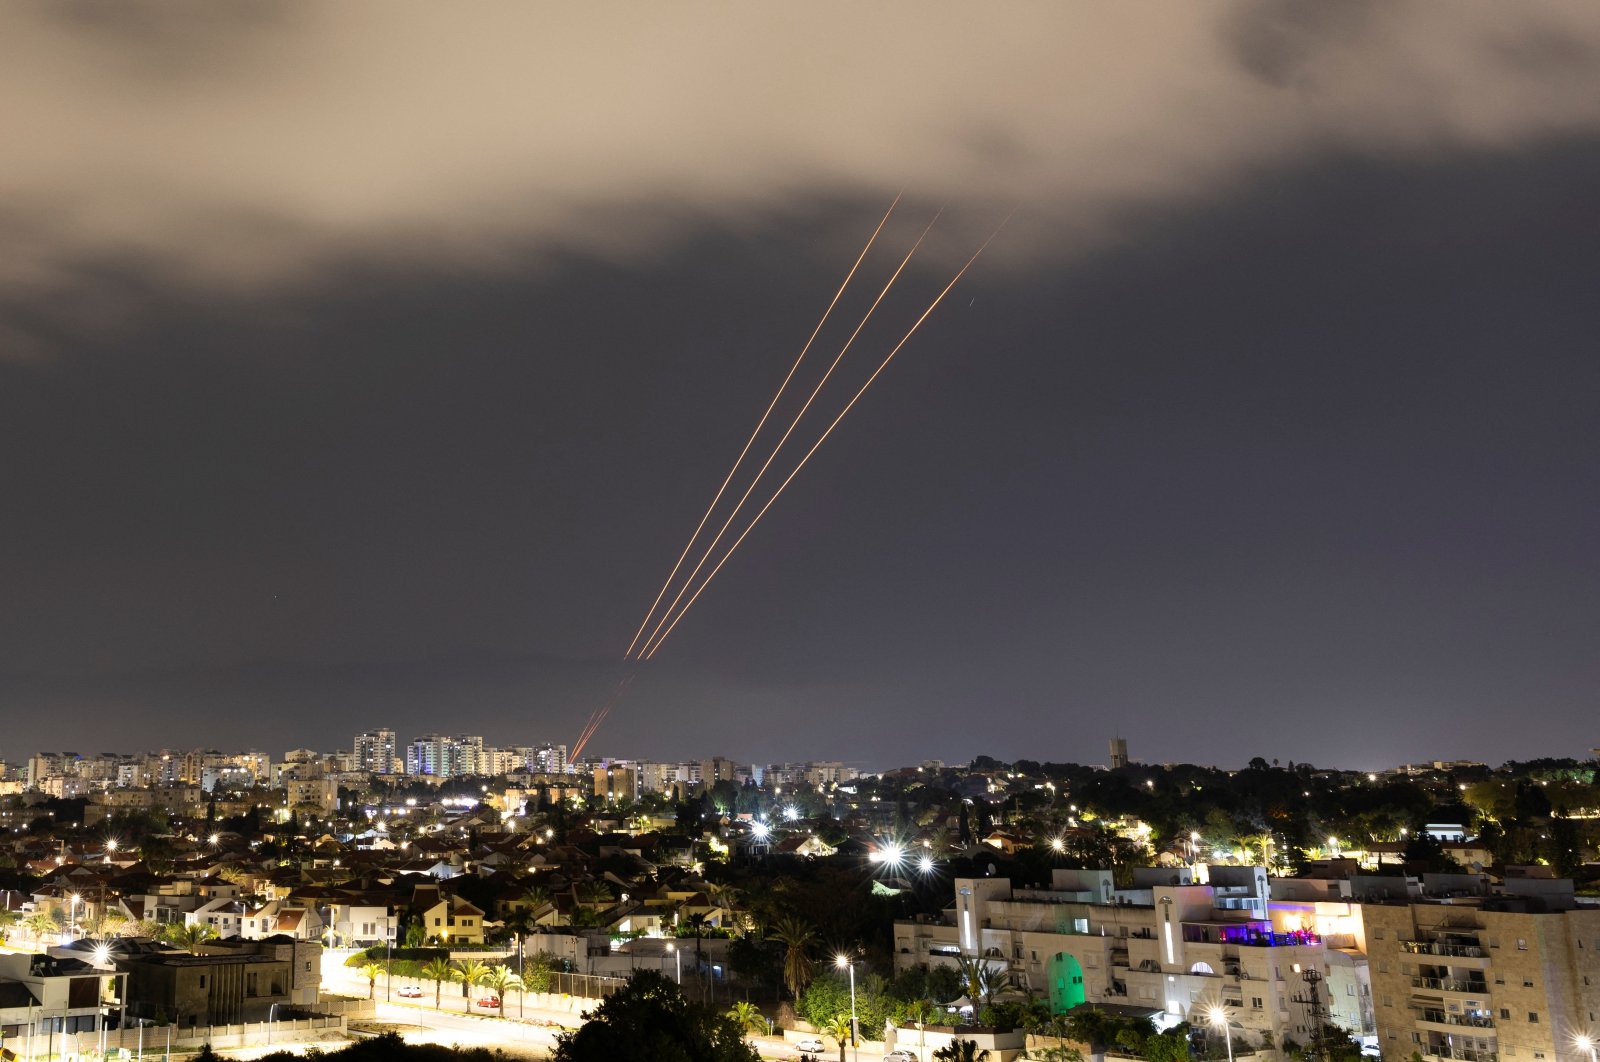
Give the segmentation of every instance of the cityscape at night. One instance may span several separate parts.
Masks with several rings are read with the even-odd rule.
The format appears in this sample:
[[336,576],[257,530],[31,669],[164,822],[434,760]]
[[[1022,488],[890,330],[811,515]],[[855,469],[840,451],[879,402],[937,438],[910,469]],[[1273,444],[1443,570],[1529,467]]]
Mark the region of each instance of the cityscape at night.
[[0,1062],[206,1062],[336,1056],[340,1062],[823,1062],[1600,1062],[1600,360],[1594,356],[1600,241],[1600,25],[1590,0],[1324,2],[540,5],[211,0],[15,0],[0,12]]

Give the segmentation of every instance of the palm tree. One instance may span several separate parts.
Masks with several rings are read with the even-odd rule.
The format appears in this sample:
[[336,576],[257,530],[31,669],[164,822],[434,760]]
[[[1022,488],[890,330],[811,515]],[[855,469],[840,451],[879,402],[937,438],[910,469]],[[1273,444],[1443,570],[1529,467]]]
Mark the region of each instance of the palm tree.
[[369,1000],[375,999],[375,985],[376,977],[385,972],[384,965],[374,962],[368,962],[360,967],[359,974],[369,980]]
[[521,899],[524,904],[534,924],[536,924],[547,908],[551,906],[553,900],[547,890],[538,886],[532,886],[525,891]]
[[840,1053],[840,1062],[845,1062],[845,1050],[852,1033],[852,1021],[849,1014],[840,1014],[819,1026],[819,1034],[835,1039],[838,1044]]
[[990,1056],[988,1049],[979,1049],[975,1040],[955,1039],[946,1046],[935,1051],[933,1057],[941,1062],[985,1062]]
[[785,916],[776,920],[767,936],[785,945],[784,975],[785,985],[797,1001],[811,979],[811,962],[807,950],[817,942],[815,930],[800,918],[793,916]]
[[23,923],[36,938],[41,938],[59,932],[60,926],[56,919],[47,911],[37,911],[26,918]]
[[444,981],[453,979],[454,968],[448,959],[436,956],[428,961],[422,968],[421,976],[435,982],[436,990],[436,1010],[440,1009],[442,985]]
[[[703,964],[703,949],[702,942],[704,930],[707,926],[707,917],[702,913],[694,913],[683,917],[679,928],[681,933],[682,929],[686,927],[693,932],[695,941],[696,971],[700,971]],[[705,980],[701,978],[701,1001],[704,1002],[705,990]]]
[[758,1035],[768,1032],[769,1028],[767,1020],[756,1005],[748,1001],[742,1001],[734,1004],[725,1014],[748,1033],[753,1033]]
[[198,945],[217,936],[217,930],[211,926],[199,924],[170,923],[162,930],[162,936],[167,942],[194,953]]
[[487,969],[482,979],[481,983],[493,991],[501,1005],[497,1008],[500,1017],[504,1017],[504,1001],[506,993],[510,991],[522,992],[524,986],[520,977],[504,965],[495,965]]
[[520,976],[523,966],[523,958],[525,937],[533,930],[535,916],[532,910],[527,908],[518,908],[508,913],[504,919],[504,926],[515,938],[517,950],[517,968]]
[[456,961],[454,978],[463,984],[463,997],[469,997],[471,987],[482,984],[488,975],[488,966],[481,961],[473,959],[466,959]]
[[968,998],[977,1006],[988,1006],[997,990],[1003,987],[1005,979],[1004,971],[992,967],[987,959],[975,956],[969,957],[964,956],[957,959],[958,971],[966,988]]

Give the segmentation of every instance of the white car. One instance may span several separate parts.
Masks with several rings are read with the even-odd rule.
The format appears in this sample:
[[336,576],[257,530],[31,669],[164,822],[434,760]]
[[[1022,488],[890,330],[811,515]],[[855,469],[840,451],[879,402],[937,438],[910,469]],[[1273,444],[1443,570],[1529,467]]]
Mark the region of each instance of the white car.
[[798,1050],[803,1053],[820,1053],[825,1050],[823,1042],[820,1038],[814,1037],[797,1041],[795,1045]]
[[903,1049],[898,1049],[885,1053],[882,1057],[882,1062],[918,1062],[916,1054],[911,1051]]

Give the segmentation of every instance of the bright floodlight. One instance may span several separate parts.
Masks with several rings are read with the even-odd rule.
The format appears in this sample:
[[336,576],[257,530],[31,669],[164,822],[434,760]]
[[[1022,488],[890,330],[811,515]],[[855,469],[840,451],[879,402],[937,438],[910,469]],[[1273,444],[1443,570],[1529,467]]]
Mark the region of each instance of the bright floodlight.
[[1593,1038],[1586,1034],[1580,1033],[1573,1036],[1572,1041],[1574,1046],[1580,1051],[1589,1051],[1595,1048],[1595,1042]]
[[887,866],[895,868],[900,868],[904,864],[905,854],[903,847],[895,843],[884,844],[879,855],[880,861]]
[[118,842],[116,838],[109,838],[106,842],[105,846],[108,851],[115,851],[118,846]]
[[932,873],[935,867],[934,859],[927,855],[923,855],[918,862],[918,867],[921,872],[925,874]]
[[218,844],[221,836],[217,833],[212,833],[209,837],[209,843],[214,846]]
[[770,833],[770,829],[766,823],[757,821],[752,826],[752,832],[755,837],[760,840],[766,839]]
[[101,944],[94,948],[93,956],[96,963],[102,965],[108,962],[110,953],[108,945]]
[[1059,837],[1051,838],[1050,847],[1057,852],[1062,852],[1064,849],[1064,843],[1063,839]]
[[789,821],[797,821],[800,817],[800,813],[797,807],[790,805],[785,808],[783,814],[785,819]]
[[845,955],[842,954],[836,955],[835,960],[836,967],[842,969],[849,966],[849,960]]
[[1225,1010],[1220,1006],[1213,1005],[1208,1008],[1207,1013],[1207,1018],[1210,1024],[1214,1026],[1221,1027],[1227,1025],[1227,1015]]

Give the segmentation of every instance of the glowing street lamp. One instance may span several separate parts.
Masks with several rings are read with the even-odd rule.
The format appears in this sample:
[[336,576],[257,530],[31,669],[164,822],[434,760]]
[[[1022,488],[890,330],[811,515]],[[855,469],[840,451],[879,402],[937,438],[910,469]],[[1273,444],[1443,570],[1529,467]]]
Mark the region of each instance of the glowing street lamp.
[[1233,1052],[1231,1042],[1231,1028],[1229,1024],[1227,1014],[1222,1006],[1214,1005],[1207,1009],[1207,1021],[1214,1028],[1219,1027],[1224,1031],[1226,1041],[1228,1062],[1233,1062]]
[[838,968],[847,968],[849,973],[851,1004],[851,1045],[853,1049],[857,1049],[857,1017],[853,959],[841,954],[836,956],[835,963]]
[[927,855],[922,855],[918,862],[918,868],[921,873],[925,874],[931,874],[935,868],[935,863],[931,856]]
[[1593,1037],[1584,1033],[1573,1035],[1572,1040],[1574,1046],[1578,1051],[1587,1053],[1590,1062],[1597,1062],[1597,1044]]
[[676,947],[675,943],[668,942],[667,947],[667,951],[673,955],[675,960],[675,981],[681,988],[681,954]]

